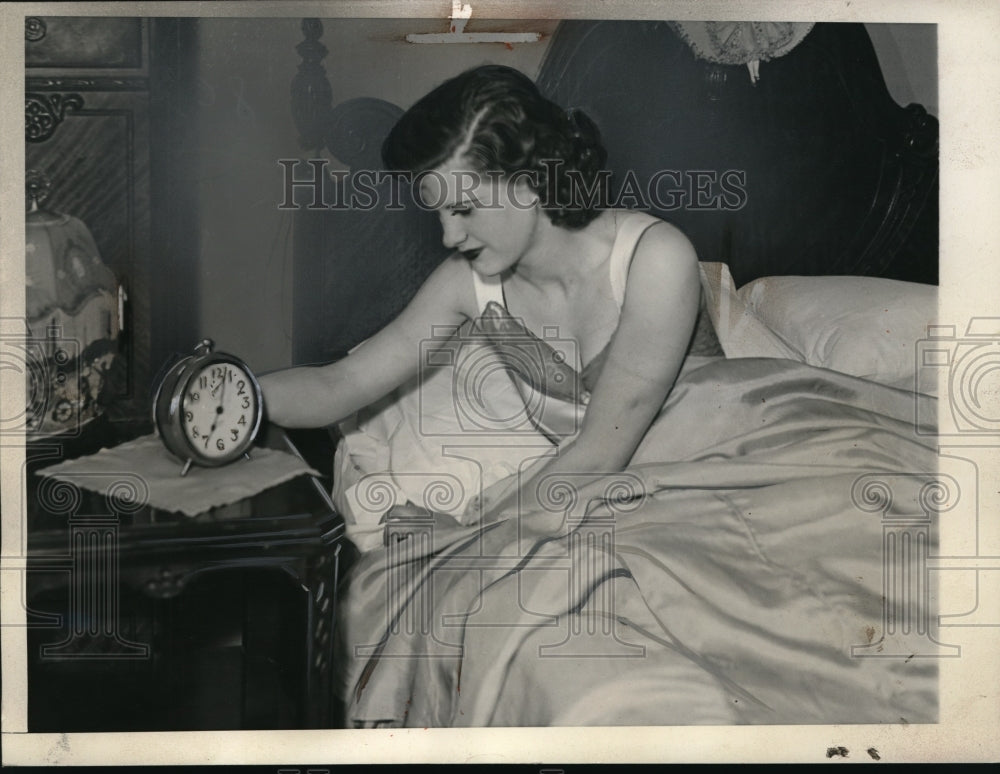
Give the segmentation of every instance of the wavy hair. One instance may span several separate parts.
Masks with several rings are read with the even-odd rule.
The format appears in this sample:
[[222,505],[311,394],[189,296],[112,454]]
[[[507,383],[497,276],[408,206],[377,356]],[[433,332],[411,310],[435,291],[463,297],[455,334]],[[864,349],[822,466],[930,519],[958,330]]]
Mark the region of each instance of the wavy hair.
[[607,157],[597,126],[579,110],[566,111],[542,95],[532,80],[514,68],[497,65],[487,65],[468,70],[438,86],[412,106],[391,130],[381,149],[387,169],[414,172],[435,169],[459,152],[473,171],[507,176],[520,172],[539,199],[542,208],[553,223],[568,229],[580,229],[599,214],[592,202],[580,198],[581,185],[595,191]]

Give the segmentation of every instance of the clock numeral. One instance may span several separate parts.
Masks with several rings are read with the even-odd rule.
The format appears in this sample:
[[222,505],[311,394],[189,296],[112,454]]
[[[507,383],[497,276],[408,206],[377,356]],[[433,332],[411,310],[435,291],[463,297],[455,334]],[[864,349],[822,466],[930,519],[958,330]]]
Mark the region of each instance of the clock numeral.
[[199,377],[199,387],[202,389],[207,389],[209,385],[209,381],[207,376],[203,375]]
[[232,430],[231,428],[232,441],[235,442],[238,440],[239,436],[239,430],[234,428]]
[[245,395],[245,381],[241,380],[237,382],[238,390],[238,395]]
[[193,420],[194,416],[192,412],[188,410],[184,413],[185,420],[189,422]]
[[189,394],[189,399],[196,402],[196,401],[200,400],[200,393],[196,392],[193,392]]
[[227,371],[226,367],[222,366],[214,366],[211,370],[211,375],[213,380],[215,379],[224,380],[226,377]]
[[244,396],[242,400],[242,402],[241,407],[244,409],[248,409],[250,406],[250,401],[248,396]]
[[246,426],[246,418],[244,414],[243,415],[242,413],[240,418],[237,422],[237,424]]
[[221,451],[225,451],[225,447],[224,442],[222,438],[219,438],[216,442],[216,448]]
[[200,433],[197,427],[198,426],[192,426],[192,437],[196,439],[201,437]]

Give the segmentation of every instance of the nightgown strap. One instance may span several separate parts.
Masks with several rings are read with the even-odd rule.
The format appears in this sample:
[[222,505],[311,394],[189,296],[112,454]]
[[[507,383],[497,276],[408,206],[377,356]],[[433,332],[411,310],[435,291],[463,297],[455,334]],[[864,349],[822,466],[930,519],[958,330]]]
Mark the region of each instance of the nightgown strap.
[[624,304],[625,294],[630,266],[638,242],[647,229],[662,220],[652,215],[638,211],[627,211],[616,215],[621,219],[609,261],[609,277],[613,297],[621,311]]
[[[636,211],[629,211],[624,213],[623,219],[616,235],[609,262],[610,283],[613,296],[620,310],[623,306],[630,264],[638,241],[649,227],[661,221],[657,218],[647,213]],[[483,277],[473,270],[472,272],[478,310],[481,314],[492,300],[506,309],[502,281],[499,276]]]
[[473,280],[479,313],[482,314],[490,302],[495,302],[506,309],[506,307],[501,278],[498,276],[488,277],[484,277],[474,270],[470,269],[473,276]]

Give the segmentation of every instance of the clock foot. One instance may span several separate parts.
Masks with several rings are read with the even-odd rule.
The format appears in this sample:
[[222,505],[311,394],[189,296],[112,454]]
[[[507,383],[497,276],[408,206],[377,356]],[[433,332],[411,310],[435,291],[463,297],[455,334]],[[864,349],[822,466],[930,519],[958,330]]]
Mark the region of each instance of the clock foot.
[[193,460],[188,459],[185,464],[180,474],[183,478],[187,474],[192,464]]
[[252,458],[249,452],[249,451],[245,452],[244,452],[243,456],[247,461],[252,460]]

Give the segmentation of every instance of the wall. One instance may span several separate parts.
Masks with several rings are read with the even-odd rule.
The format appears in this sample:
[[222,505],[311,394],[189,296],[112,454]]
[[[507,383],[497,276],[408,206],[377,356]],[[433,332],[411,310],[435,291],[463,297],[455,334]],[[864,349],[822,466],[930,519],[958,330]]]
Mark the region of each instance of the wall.
[[[303,39],[298,18],[245,19],[237,18],[205,18],[198,23],[198,120],[194,153],[197,168],[198,234],[200,335],[214,338],[218,347],[240,355],[259,371],[288,365],[291,357],[291,213],[277,209],[283,195],[279,159],[303,156],[290,113],[288,88],[300,61],[295,46]],[[462,69],[485,62],[510,64],[536,77],[545,51],[545,42],[507,47],[500,45],[419,45],[402,42],[408,32],[442,32],[438,20],[350,20],[327,20],[322,40],[330,51],[323,61],[337,102],[357,96],[376,96],[406,107],[433,86]],[[918,102],[937,113],[936,42],[934,26],[869,24],[869,30],[891,94],[900,103]],[[517,22],[521,29],[553,30],[553,22]]]
[[[300,61],[295,46],[303,39],[299,19],[267,19],[211,18],[198,21],[199,81],[197,98],[200,108],[197,137],[198,197],[200,204],[200,334],[214,339],[218,348],[240,355],[253,367],[264,371],[289,364],[291,349],[291,213],[277,209],[282,199],[282,172],[277,159],[304,157],[290,113],[290,85]],[[513,65],[534,77],[540,66],[545,44],[507,47],[491,44],[449,46],[445,56],[439,46],[404,43],[402,39],[409,32],[442,32],[440,23],[433,20],[344,20],[326,20],[322,41],[330,51],[323,62],[337,102],[357,96],[377,96],[405,107],[438,83],[462,69],[489,61]],[[551,29],[554,25],[542,22],[532,28]]]
[[869,24],[865,25],[877,54],[889,92],[898,103],[904,106],[911,103],[921,104],[933,115],[938,116],[937,41],[936,26],[929,24]]
[[238,354],[259,370],[267,370],[285,362],[290,347],[288,274],[291,216],[277,209],[280,193],[278,158],[296,155],[296,134],[288,108],[288,87],[298,61],[293,48],[301,38],[298,19],[259,19],[219,18],[198,21],[198,81],[194,89],[198,112],[192,167],[198,170],[194,185],[200,222],[191,226],[198,228],[200,335],[214,339],[218,348]]

